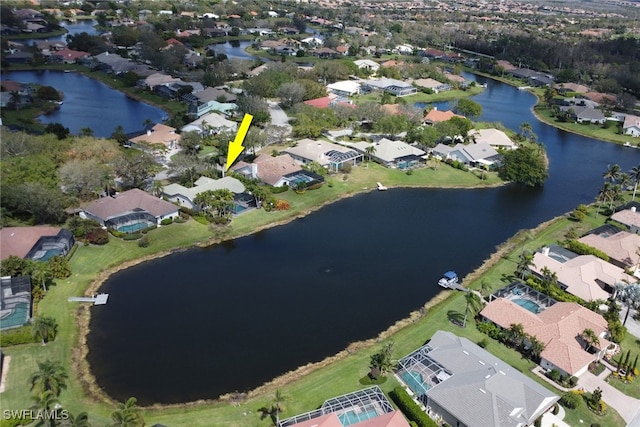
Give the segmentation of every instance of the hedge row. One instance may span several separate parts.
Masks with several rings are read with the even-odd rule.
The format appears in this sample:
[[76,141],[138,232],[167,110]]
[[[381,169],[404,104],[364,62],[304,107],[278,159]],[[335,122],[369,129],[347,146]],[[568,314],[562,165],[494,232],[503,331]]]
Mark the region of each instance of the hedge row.
[[389,394],[391,398],[407,418],[412,421],[419,427],[438,427],[438,424],[429,417],[415,402],[403,387],[399,386],[392,390]]
[[33,334],[32,328],[29,324],[21,327],[7,330],[0,333],[0,342],[2,342],[2,346],[4,347],[22,344],[26,344],[38,342],[38,340]]
[[577,240],[568,240],[566,243],[566,248],[580,255],[593,255],[609,263],[609,256],[602,251],[591,246],[581,242]]

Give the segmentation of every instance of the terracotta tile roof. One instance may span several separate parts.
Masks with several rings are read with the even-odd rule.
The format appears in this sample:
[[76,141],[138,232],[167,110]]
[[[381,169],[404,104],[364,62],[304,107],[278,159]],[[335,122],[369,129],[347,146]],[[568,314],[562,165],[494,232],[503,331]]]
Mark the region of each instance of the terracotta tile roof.
[[146,133],[131,139],[130,141],[134,143],[161,144],[166,146],[170,146],[174,143],[178,143],[180,139],[180,135],[175,133],[176,129],[166,125],[159,123],[154,125],[152,129]]
[[596,234],[590,234],[579,239],[579,241],[602,251],[607,254],[610,258],[618,261],[630,267],[637,266],[640,261],[640,256],[636,252],[640,246],[640,236],[636,234],[624,231],[607,236]]
[[83,209],[84,211],[104,221],[130,212],[134,210],[143,210],[156,217],[167,215],[177,211],[178,207],[173,204],[151,195],[139,189],[133,189],[120,193],[113,197],[104,197],[94,201]]
[[0,230],[0,259],[5,259],[12,255],[24,258],[38,241],[42,236],[57,236],[61,228],[45,226],[36,226],[32,227],[5,227]]
[[602,337],[607,330],[608,326],[607,322],[602,316],[575,303],[559,302],[547,308],[539,314],[534,314],[505,298],[498,298],[487,305],[480,314],[505,329],[509,328],[511,324],[522,324],[525,333],[534,336],[546,346],[540,356],[559,368],[572,375],[584,368],[587,364],[595,359],[595,355],[588,353],[583,349],[579,335],[587,328],[592,330],[599,338],[598,348],[605,348],[611,343]]
[[436,109],[432,109],[424,118],[425,122],[435,123],[440,122],[447,121],[454,117],[464,117],[454,113],[454,112],[450,110],[446,111],[441,111]]
[[285,175],[302,170],[301,166],[288,154],[283,154],[276,157],[269,156],[269,155],[262,154],[254,160],[254,163],[258,165],[257,176],[264,182],[271,185],[274,185]]
[[313,418],[309,420],[294,424],[290,427],[343,427],[336,414],[334,413],[330,413],[319,417]]
[[640,213],[636,210],[629,209],[625,209],[615,213],[610,218],[621,223],[625,225],[630,226],[640,227]]

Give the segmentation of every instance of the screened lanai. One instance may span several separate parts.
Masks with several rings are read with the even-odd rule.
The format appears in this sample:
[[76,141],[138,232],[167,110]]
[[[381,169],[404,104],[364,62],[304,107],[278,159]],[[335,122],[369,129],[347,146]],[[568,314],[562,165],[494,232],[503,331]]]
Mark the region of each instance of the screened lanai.
[[118,216],[109,219],[104,223],[108,228],[112,228],[118,231],[126,233],[134,233],[140,230],[156,225],[156,221],[155,217],[145,210],[139,209],[134,209],[134,210]]
[[452,373],[448,371],[441,365],[429,357],[428,354],[433,349],[427,344],[399,360],[398,365],[397,375],[423,403],[426,403],[426,394],[428,390],[452,376]]
[[327,400],[323,404],[320,409],[302,414],[283,420],[278,423],[279,427],[288,427],[293,426],[299,423],[333,413],[336,415],[343,427],[347,427],[351,425],[395,411],[392,406],[382,391],[377,385],[366,389],[360,390]]

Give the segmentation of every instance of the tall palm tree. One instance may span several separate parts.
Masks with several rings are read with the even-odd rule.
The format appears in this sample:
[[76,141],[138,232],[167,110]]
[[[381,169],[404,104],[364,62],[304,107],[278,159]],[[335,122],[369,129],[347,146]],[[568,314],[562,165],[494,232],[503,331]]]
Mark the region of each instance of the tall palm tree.
[[87,412],[81,412],[75,416],[69,413],[68,419],[64,421],[59,425],[62,427],[91,427],[91,423],[89,422],[89,418]]
[[627,306],[627,310],[623,322],[623,326],[626,325],[630,312],[632,308],[636,309],[640,309],[640,283],[629,284],[625,283],[616,283],[615,288],[615,293],[616,299],[622,302]]
[[523,252],[520,257],[516,270],[521,279],[524,280],[526,272],[527,272],[530,266],[534,266],[533,259],[534,258],[533,254],[527,252]]
[[482,306],[482,301],[480,297],[476,292],[470,290],[465,293],[465,298],[464,296],[466,302],[465,313],[462,327],[465,328],[466,326],[467,317],[470,312],[475,316],[480,310]]
[[611,192],[612,184],[609,182],[604,182],[603,187],[599,190],[598,195],[596,199],[599,203],[597,211],[598,215],[602,206],[611,196]]
[[634,183],[634,188],[633,193],[632,200],[635,200],[635,198],[639,182],[640,182],[640,165],[637,166],[633,168],[632,168],[630,172],[629,173],[631,178]]
[[272,406],[275,411],[275,421],[277,426],[279,422],[279,414],[285,410],[284,406],[284,402],[290,398],[279,389],[277,389],[273,397],[272,402]]
[[372,156],[376,153],[376,148],[373,144],[365,148],[365,152],[367,155],[368,162],[370,161]]
[[48,263],[40,262],[34,262],[30,275],[33,281],[40,284],[45,293],[47,292],[47,283],[53,279],[53,275],[49,267]]
[[152,184],[150,189],[153,195],[159,198],[162,193],[164,186],[161,181],[157,180],[154,180]]
[[68,377],[64,369],[59,361],[47,360],[43,362],[38,362],[39,370],[31,375],[29,379],[30,390],[33,391],[38,395],[48,391],[52,392],[55,397],[59,396],[62,389],[67,389],[66,380]]
[[530,345],[529,352],[532,359],[537,360],[541,359],[540,358],[541,353],[543,352],[545,348],[545,344],[537,339],[535,336],[528,336],[528,341],[529,339]]
[[481,281],[480,288],[480,292],[483,298],[487,298],[491,290],[491,286],[489,282],[485,279],[482,279]]
[[[59,406],[59,401],[56,395],[51,390],[47,390],[43,392],[33,396],[32,397],[34,404],[29,408],[37,414],[41,411],[44,413],[48,413]],[[56,426],[56,419],[52,416],[43,416],[36,420],[35,426],[53,427]]]
[[55,319],[51,317],[36,317],[32,325],[32,332],[34,336],[41,339],[42,345],[46,345],[46,343],[54,339],[57,333],[57,329],[58,325]]
[[621,169],[619,165],[617,164],[612,165],[614,166],[609,165],[606,172],[603,175],[604,180],[610,182],[615,183],[617,182],[619,178],[621,173]]
[[140,427],[144,426],[144,421],[141,408],[137,407],[137,400],[135,397],[131,397],[124,403],[119,403],[116,409],[111,414],[111,418],[113,422],[110,426],[113,427]]
[[511,324],[508,331],[509,335],[509,339],[514,346],[520,347],[525,336],[524,329],[522,324],[518,323],[519,324]]

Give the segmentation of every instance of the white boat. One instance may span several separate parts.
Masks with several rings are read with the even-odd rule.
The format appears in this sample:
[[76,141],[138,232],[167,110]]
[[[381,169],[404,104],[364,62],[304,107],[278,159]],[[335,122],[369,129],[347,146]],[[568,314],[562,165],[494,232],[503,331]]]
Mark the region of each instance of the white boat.
[[383,191],[387,190],[387,187],[383,185],[379,182],[377,182],[377,188],[379,191]]
[[443,276],[443,277],[439,279],[438,284],[438,285],[442,287],[451,289],[455,288],[458,283],[458,278],[457,274],[453,271],[447,271]]

